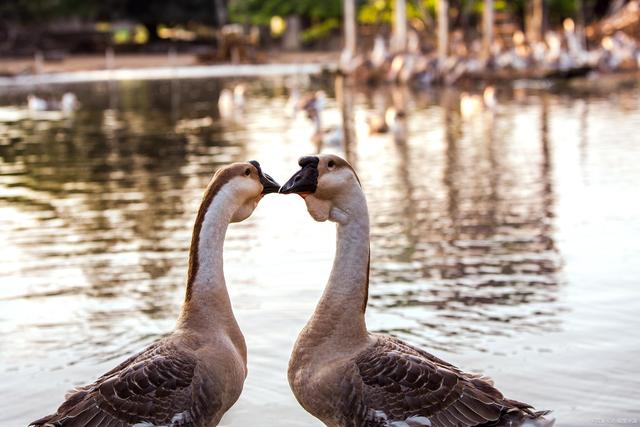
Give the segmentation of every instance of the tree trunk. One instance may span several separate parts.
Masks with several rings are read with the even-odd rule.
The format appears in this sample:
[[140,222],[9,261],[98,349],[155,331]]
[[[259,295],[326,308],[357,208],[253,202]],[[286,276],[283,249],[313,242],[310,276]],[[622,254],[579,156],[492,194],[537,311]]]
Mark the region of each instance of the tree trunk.
[[443,66],[448,54],[448,19],[449,7],[448,0],[439,0],[438,3],[437,17],[438,33],[438,60],[439,68]]
[[394,52],[401,52],[406,50],[407,44],[407,23],[406,0],[395,0],[394,27],[393,48]]
[[343,0],[344,12],[344,49],[350,59],[354,57],[356,52],[356,28],[355,5],[355,0]]
[[214,0],[214,6],[216,15],[216,19],[217,25],[221,27],[222,26],[227,24],[227,19],[228,19],[226,7],[224,0]]
[[485,0],[484,4],[483,19],[483,35],[482,56],[482,60],[485,62],[489,60],[491,53],[491,47],[493,42],[494,20],[494,4],[493,0]]
[[301,31],[301,20],[300,16],[295,15],[286,17],[286,29],[283,38],[283,48],[286,50],[290,50],[292,51],[299,50],[301,46],[301,39],[300,35]]
[[529,42],[538,42],[542,40],[543,32],[542,34],[543,28],[542,28],[544,12],[544,0],[529,0],[527,3],[526,19],[525,20],[526,32],[527,38]]

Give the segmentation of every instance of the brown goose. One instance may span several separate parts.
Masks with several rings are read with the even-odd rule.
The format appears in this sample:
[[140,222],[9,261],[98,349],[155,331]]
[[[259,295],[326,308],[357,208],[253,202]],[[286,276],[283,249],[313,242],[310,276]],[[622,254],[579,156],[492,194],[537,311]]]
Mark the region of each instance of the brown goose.
[[505,398],[487,378],[467,373],[427,352],[389,336],[368,333],[364,316],[367,303],[369,271],[369,221],[366,200],[356,174],[346,161],[332,154],[300,158],[301,169],[281,188],[280,193],[296,193],[304,197],[309,214],[317,221],[331,220],[337,223],[337,251],[329,281],[312,317],[298,337],[290,358],[288,376],[290,385],[298,401],[306,410],[329,426],[405,427],[428,426],[434,427],[487,426],[551,426],[554,421],[544,419],[545,412],[537,412],[529,405]]
[[71,391],[56,412],[31,423],[32,426],[80,427],[169,426],[216,426],[223,414],[238,400],[247,373],[245,341],[233,313],[223,274],[223,245],[228,223],[242,221],[249,217],[264,194],[278,192],[279,185],[262,171],[258,162],[252,161],[247,163],[236,163],[218,170],[207,187],[196,218],[190,250],[186,296],[175,330],[168,336],[128,359],[90,384]]

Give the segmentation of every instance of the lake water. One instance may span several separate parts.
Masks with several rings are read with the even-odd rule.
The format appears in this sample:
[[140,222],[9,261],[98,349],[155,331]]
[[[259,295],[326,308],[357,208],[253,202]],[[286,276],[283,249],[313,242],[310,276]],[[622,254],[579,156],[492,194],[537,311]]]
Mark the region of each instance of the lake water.
[[[640,91],[637,85],[594,87],[591,83],[561,88],[498,88],[498,109],[462,116],[457,91],[381,90],[353,95],[356,143],[348,149],[368,197],[372,222],[372,275],[367,321],[370,329],[398,335],[467,370],[489,374],[506,396],[553,410],[559,426],[640,424],[640,406],[636,394],[640,386]],[[83,106],[73,117],[59,120],[24,120],[0,125],[0,426],[15,427],[56,410],[66,390],[89,381],[172,329],[183,297],[191,228],[203,189],[216,168],[229,162],[255,159],[282,184],[297,169],[296,158],[315,151],[310,123],[301,115],[292,120],[284,114],[286,96],[282,80],[250,81],[245,110],[223,119],[215,107],[219,91],[233,82],[213,80],[98,83],[36,89],[50,97],[74,90]],[[250,219],[230,227],[225,248],[225,273],[234,308],[249,348],[249,374],[241,398],[223,419],[222,426],[309,426],[321,424],[299,408],[286,382],[286,366],[293,341],[316,305],[331,267],[334,245],[334,224],[313,222],[299,197],[267,196]],[[367,135],[365,116],[393,104],[406,110],[406,136]],[[24,104],[27,91],[3,89],[0,106]],[[341,121],[331,86],[325,124]]]

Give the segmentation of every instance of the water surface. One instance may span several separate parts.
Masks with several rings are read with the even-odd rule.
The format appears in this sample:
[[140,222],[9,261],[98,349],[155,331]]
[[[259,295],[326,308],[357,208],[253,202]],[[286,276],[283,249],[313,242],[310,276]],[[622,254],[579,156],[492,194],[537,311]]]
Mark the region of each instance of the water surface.
[[[367,320],[370,330],[387,332],[419,345],[462,368],[490,375],[505,395],[553,411],[561,426],[610,425],[640,418],[635,392],[640,385],[639,295],[640,261],[640,89],[634,85],[610,91],[500,89],[498,110],[462,117],[456,91],[383,90],[354,94],[357,143],[348,149],[367,194],[372,222],[372,276]],[[283,183],[297,168],[296,158],[314,151],[311,126],[302,115],[292,120],[285,115],[286,95],[281,80],[251,82],[245,110],[221,119],[216,106],[218,92],[231,82],[212,80],[100,83],[34,89],[51,97],[73,89],[83,106],[73,117],[0,123],[0,425],[15,427],[55,410],[66,390],[87,382],[171,330],[183,298],[189,240],[201,193],[216,168],[229,162],[258,159],[266,171]],[[247,340],[250,372],[241,398],[225,417],[222,425],[300,426],[321,425],[298,406],[286,383],[286,366],[292,343],[316,304],[331,266],[334,247],[334,225],[312,221],[299,197],[267,196],[250,219],[230,227],[225,248],[225,272],[235,312]],[[365,116],[393,104],[407,110],[405,136],[367,135]],[[22,104],[27,92],[23,90],[1,94],[1,106]],[[324,123],[339,124],[341,113],[331,97]]]

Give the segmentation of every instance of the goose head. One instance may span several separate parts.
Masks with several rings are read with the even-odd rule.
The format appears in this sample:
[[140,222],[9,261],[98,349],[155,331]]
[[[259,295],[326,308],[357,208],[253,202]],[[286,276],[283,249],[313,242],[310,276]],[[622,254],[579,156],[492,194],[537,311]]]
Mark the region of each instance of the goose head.
[[281,194],[298,194],[304,199],[308,210],[313,219],[320,222],[328,220],[336,222],[345,222],[349,216],[350,207],[362,192],[359,180],[352,166],[345,160],[335,155],[327,154],[323,155],[301,157],[298,162],[301,169],[292,176],[280,189]]
[[280,185],[271,177],[262,171],[260,164],[256,160],[243,163],[234,163],[218,170],[212,180],[210,186],[212,191],[206,193],[214,193],[223,191],[228,192],[236,202],[236,208],[231,218],[231,222],[241,222],[251,215],[264,195],[266,194],[278,192]]

